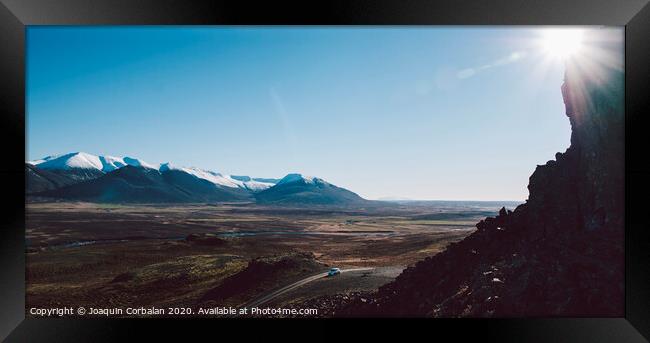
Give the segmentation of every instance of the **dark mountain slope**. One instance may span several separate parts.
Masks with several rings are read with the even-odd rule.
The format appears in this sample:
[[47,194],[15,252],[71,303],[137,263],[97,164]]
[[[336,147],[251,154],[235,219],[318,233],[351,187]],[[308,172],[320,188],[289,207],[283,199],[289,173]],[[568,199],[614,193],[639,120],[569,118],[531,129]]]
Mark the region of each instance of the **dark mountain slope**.
[[47,197],[98,202],[158,203],[163,202],[199,202],[222,201],[234,201],[243,200],[249,197],[245,194],[239,194],[224,190],[207,181],[179,171],[166,171],[162,173],[154,169],[130,166],[125,166],[96,179],[83,182],[55,190],[42,192],[36,195]]
[[249,191],[240,188],[220,187],[206,180],[198,178],[192,175],[182,171],[173,169],[162,172],[163,179],[169,184],[190,194],[192,199],[204,202],[217,201],[250,201],[254,200]]
[[64,174],[54,172],[40,169],[30,164],[26,163],[25,166],[25,171],[26,193],[29,194],[55,189],[70,185],[79,182],[79,181]]
[[48,197],[99,202],[178,202],[189,201],[190,194],[174,187],[170,188],[157,170],[127,166],[106,174],[102,177],[59,189],[40,193],[37,195]]
[[26,162],[25,166],[26,190],[26,194],[30,194],[59,188],[88,180],[92,180],[100,177],[104,175],[104,172],[96,170],[80,168],[58,169],[43,169]]
[[393,282],[382,287],[368,299],[353,301],[337,311],[338,316],[516,317],[523,316],[572,316],[619,317],[624,315],[624,258],[623,193],[624,187],[623,138],[623,73],[612,70],[603,71],[597,81],[592,74],[579,74],[580,66],[568,66],[562,92],[572,129],[571,146],[564,154],[556,153],[556,159],[538,167],[530,178],[528,201],[511,212],[503,209],[496,218],[488,218],[477,224],[477,231],[462,241],[448,247],[444,252],[426,259],[407,269]]

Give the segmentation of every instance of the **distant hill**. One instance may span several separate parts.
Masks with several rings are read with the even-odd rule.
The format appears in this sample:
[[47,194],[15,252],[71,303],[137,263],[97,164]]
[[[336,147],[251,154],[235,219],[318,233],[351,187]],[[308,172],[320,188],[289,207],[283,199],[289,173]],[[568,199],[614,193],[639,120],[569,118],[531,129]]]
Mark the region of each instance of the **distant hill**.
[[289,174],[279,181],[275,186],[255,194],[258,203],[273,204],[300,204],[323,205],[346,205],[370,203],[353,192],[336,186],[329,183],[320,178],[304,176],[300,174]]

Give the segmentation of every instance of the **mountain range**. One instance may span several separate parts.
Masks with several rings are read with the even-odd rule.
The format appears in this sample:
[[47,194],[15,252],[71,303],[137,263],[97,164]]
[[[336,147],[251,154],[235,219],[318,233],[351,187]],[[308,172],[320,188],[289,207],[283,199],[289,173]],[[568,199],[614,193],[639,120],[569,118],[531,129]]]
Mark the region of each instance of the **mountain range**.
[[335,186],[320,178],[307,176],[300,174],[289,174],[280,179],[230,175],[193,167],[179,167],[170,163],[150,164],[136,158],[126,157],[98,156],[82,152],[75,152],[61,155],[49,156],[38,160],[28,161],[25,166],[26,190],[27,195],[43,198],[73,200],[108,203],[160,203],[225,202],[254,202],[263,204],[294,205],[359,205],[371,203],[351,191]]

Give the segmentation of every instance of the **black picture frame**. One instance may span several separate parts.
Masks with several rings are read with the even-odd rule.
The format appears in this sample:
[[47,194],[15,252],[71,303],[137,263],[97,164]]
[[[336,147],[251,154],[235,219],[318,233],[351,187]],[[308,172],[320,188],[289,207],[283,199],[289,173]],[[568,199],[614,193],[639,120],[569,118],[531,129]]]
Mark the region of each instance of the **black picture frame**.
[[[312,1],[292,2],[133,0],[0,0],[0,105],[2,109],[0,128],[5,147],[0,162],[0,187],[4,204],[0,221],[2,267],[0,271],[0,337],[12,341],[97,341],[121,339],[135,340],[136,333],[150,339],[153,333],[165,335],[179,334],[185,337],[199,327],[210,329],[222,337],[223,331],[245,329],[245,336],[267,337],[272,329],[274,337],[296,327],[319,325],[323,335],[329,334],[324,327],[333,325],[331,320],[301,321],[274,320],[263,330],[250,329],[265,321],[239,320],[210,320],[172,321],[132,319],[126,320],[25,319],[24,163],[25,159],[25,27],[31,25],[213,25],[543,25],[624,25],[626,41],[625,67],[626,99],[626,248],[626,301],[625,318],[488,319],[399,320],[400,330],[395,332],[393,324],[381,325],[382,320],[373,321],[337,320],[336,324],[359,328],[367,335],[397,334],[403,340],[412,327],[427,330],[433,337],[476,338],[507,342],[643,342],[650,337],[650,243],[644,198],[650,191],[649,170],[645,163],[648,125],[650,77],[650,7],[647,0],[622,1],[618,0],[552,0],[432,1],[418,0]],[[178,325],[184,325],[186,329],[178,330]]]

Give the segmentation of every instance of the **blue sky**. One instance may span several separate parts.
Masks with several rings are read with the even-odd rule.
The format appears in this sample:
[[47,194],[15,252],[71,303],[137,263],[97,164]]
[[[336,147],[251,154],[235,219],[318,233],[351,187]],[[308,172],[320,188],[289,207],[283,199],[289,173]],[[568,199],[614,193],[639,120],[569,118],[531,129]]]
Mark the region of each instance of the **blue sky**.
[[387,27],[382,28],[148,27],[28,27],[27,35],[27,160],[76,151],[105,155],[138,157],[150,163],[171,162],[178,165],[194,166],[230,174],[280,178],[291,171],[317,176],[369,198],[398,197],[417,199],[482,200],[526,200],[528,178],[537,164],[542,164],[569,146],[570,130],[560,91],[564,70],[562,63],[542,63],[543,56],[532,42],[540,35],[536,27],[507,28]]

